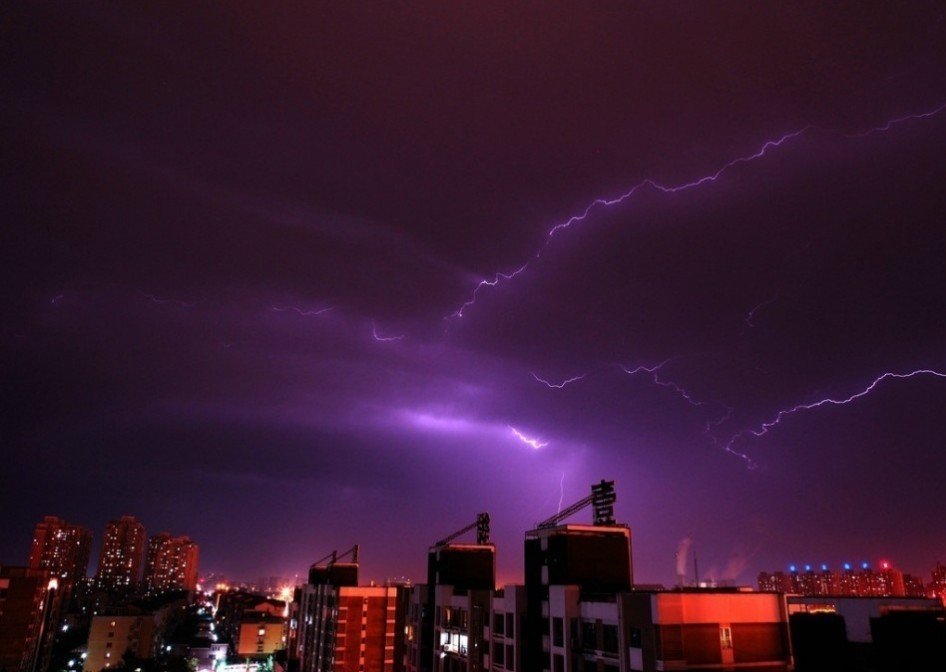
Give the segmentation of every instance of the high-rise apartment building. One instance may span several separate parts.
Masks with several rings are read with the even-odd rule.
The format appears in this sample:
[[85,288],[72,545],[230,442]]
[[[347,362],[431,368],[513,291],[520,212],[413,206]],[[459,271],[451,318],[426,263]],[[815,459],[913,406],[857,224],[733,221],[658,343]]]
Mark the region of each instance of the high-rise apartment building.
[[123,516],[118,520],[110,521],[106,527],[103,539],[103,546],[99,560],[96,581],[101,588],[112,591],[123,591],[135,589],[140,581],[142,561],[145,547],[146,535],[144,526],[132,516]]
[[[611,522],[597,525],[577,525],[569,524],[537,528],[525,534],[525,586],[528,603],[525,627],[525,656],[537,669],[561,672],[578,670],[572,662],[592,654],[596,656],[593,662],[608,670],[612,654],[619,651],[619,622],[615,611],[612,618],[583,614],[594,595],[613,595],[630,591],[633,585],[630,532],[628,527]],[[597,629],[593,637],[600,646],[591,646],[578,650],[578,630],[588,617]],[[600,612],[602,608],[594,608],[589,614]]]
[[399,672],[403,671],[404,617],[409,589],[405,585],[358,586],[358,563],[331,562],[325,565],[314,565],[310,570],[308,583],[301,588],[295,656],[299,659],[301,672]]
[[931,573],[931,581],[929,585],[929,592],[930,596],[938,598],[946,605],[946,566],[938,561]]
[[[613,482],[602,481],[592,487],[591,495],[539,524],[525,535],[525,588],[528,601],[525,634],[525,658],[538,668],[557,672],[574,671],[571,661],[578,659],[575,649],[577,639],[569,628],[579,622],[583,602],[591,595],[614,594],[630,591],[633,585],[631,534],[628,526],[616,523],[613,516],[613,505],[616,499]],[[589,506],[593,509],[593,525],[562,524],[567,517]],[[599,635],[608,646],[618,645],[616,623],[602,623]],[[607,667],[607,661],[598,663]]]
[[[492,597],[495,590],[495,545],[489,542],[489,515],[481,512],[472,523],[436,543],[428,549],[427,583],[412,587],[406,606],[406,630],[405,667],[408,672],[430,672],[434,670],[466,670],[476,672],[488,669],[488,631]],[[476,543],[462,543],[454,540],[476,529]]]
[[155,594],[177,590],[185,590],[192,591],[196,588],[198,576],[199,545],[186,536],[173,536],[165,531],[150,538],[148,545],[146,565],[144,575],[144,585],[147,592]]
[[93,533],[87,528],[66,523],[62,518],[47,516],[35,527],[28,564],[31,569],[46,569],[62,583],[74,583],[79,580],[85,578],[88,568]]
[[795,565],[789,566],[789,573],[778,571],[771,574],[763,572],[758,575],[758,590],[808,596],[887,597],[920,596],[924,594],[922,583],[917,579],[895,568],[888,561],[882,561],[877,572],[865,561],[857,570],[849,563],[843,563],[841,572],[837,573],[829,569],[827,565],[822,565],[818,573],[809,564],[801,568]]
[[488,632],[492,601],[495,590],[495,565],[496,549],[492,543],[449,543],[431,548],[428,554],[428,604],[427,613],[432,619],[422,625],[422,641],[433,644],[422,648],[424,659],[416,669],[422,670],[431,669],[429,664],[435,660],[440,663],[437,669],[476,672],[488,670],[489,641]]

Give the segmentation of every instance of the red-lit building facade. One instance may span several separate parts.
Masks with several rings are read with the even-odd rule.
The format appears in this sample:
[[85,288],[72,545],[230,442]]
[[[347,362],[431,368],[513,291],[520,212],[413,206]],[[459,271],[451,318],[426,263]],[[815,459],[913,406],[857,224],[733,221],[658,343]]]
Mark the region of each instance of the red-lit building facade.
[[149,539],[144,575],[144,586],[147,593],[154,594],[178,590],[194,591],[196,587],[198,578],[199,545],[186,536],[173,536],[165,531]]
[[409,587],[404,585],[358,585],[358,563],[338,563],[311,567],[308,583],[301,588],[294,651],[289,652],[298,659],[301,672],[402,672],[403,668],[405,633],[404,617],[406,613]]
[[60,580],[60,585],[66,582],[73,583],[85,577],[88,569],[92,540],[92,532],[88,528],[68,523],[62,519],[54,516],[46,516],[35,528],[32,541],[28,565],[32,569],[45,569]]

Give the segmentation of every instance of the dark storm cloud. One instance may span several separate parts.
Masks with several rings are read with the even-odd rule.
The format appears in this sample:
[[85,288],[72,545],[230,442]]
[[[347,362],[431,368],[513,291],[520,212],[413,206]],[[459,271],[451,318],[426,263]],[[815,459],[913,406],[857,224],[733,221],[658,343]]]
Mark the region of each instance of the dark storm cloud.
[[[856,404],[798,411],[763,437],[748,435],[789,407],[857,394],[883,373],[946,368],[945,113],[899,123],[865,137],[847,137],[944,104],[946,94],[941,7],[658,5],[427,5],[280,10],[236,6],[156,8],[38,3],[4,8],[5,196],[3,287],[4,451],[12,457],[0,477],[5,519],[2,559],[19,562],[35,518],[53,512],[93,526],[125,511],[199,539],[207,566],[233,572],[296,571],[327,549],[360,541],[371,576],[418,575],[426,545],[485,510],[493,512],[503,579],[516,579],[522,530],[583,494],[595,478],[618,479],[620,517],[633,525],[638,578],[671,581],[678,540],[689,535],[705,566],[730,579],[785,562],[889,555],[912,571],[924,571],[946,542],[929,533],[944,502],[937,484],[946,383],[933,376],[886,380]],[[549,229],[648,178],[669,186],[695,181],[785,133],[818,127],[696,189],[670,194],[648,188],[547,238]],[[527,271],[480,291],[462,318],[451,317],[480,283],[527,263]],[[738,434],[733,446],[759,468],[722,450]]]

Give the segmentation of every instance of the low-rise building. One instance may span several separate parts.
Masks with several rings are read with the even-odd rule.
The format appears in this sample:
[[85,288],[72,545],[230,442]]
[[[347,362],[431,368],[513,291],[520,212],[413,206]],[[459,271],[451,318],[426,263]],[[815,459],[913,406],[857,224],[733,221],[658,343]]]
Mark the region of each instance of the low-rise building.
[[[709,669],[744,670],[790,670],[792,662],[786,605],[782,594],[720,589],[708,590],[685,589],[670,591],[635,591],[617,596],[620,625],[617,646],[619,654],[614,669],[639,671]],[[583,655],[587,660],[588,643],[584,633],[592,633],[591,622],[584,609],[580,629]],[[596,624],[607,624],[604,615],[611,612],[599,609],[589,614]],[[613,652],[613,644],[597,633],[593,641],[606,647],[606,655]]]
[[266,611],[248,611],[241,616],[238,636],[234,646],[234,654],[242,659],[249,658],[265,658],[286,646],[286,620],[282,617]]
[[85,672],[99,672],[104,669],[119,666],[125,653],[130,652],[135,658],[146,659],[153,657],[155,651],[157,628],[156,615],[149,613],[131,613],[128,609],[122,613],[93,616],[91,623],[83,668]]

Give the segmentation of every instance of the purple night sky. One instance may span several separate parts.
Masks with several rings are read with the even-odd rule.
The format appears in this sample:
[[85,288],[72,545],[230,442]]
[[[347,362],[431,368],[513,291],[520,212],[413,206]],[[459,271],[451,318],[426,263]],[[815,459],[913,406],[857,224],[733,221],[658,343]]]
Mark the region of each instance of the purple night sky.
[[302,572],[317,556],[360,542],[365,578],[421,577],[427,546],[487,509],[492,515],[501,582],[520,578],[523,530],[587,493],[592,480],[616,479],[618,518],[632,526],[637,580],[672,583],[679,539],[693,537],[703,575],[754,583],[756,572],[788,564],[889,559],[906,571],[925,574],[946,552],[946,450],[946,137],[946,11],[941,3],[328,3],[281,9],[270,3],[90,3],[7,3],[0,9],[4,204],[0,362],[3,372],[0,562],[24,564],[34,523],[48,513],[90,526],[99,542],[106,519],[135,514],[150,532],[189,534],[201,544],[201,567],[239,577]]

